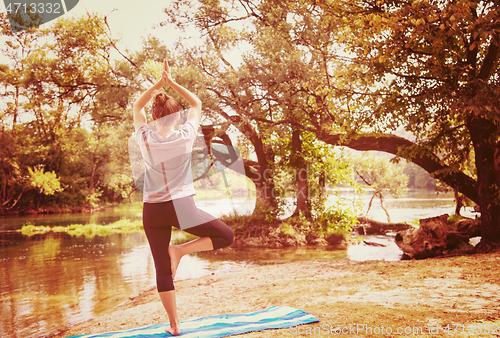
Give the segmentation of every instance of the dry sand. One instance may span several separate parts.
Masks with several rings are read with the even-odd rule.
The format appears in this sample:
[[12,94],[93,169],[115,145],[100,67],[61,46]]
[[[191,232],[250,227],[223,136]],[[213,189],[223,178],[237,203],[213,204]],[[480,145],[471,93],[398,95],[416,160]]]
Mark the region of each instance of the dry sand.
[[[348,261],[312,261],[256,266],[216,274],[200,278],[176,282],[178,307],[181,318],[192,318],[219,314],[252,312],[272,306],[288,305],[308,312],[319,319],[320,323],[302,326],[299,330],[281,329],[240,335],[246,337],[290,337],[299,332],[308,337],[322,337],[335,335],[343,330],[345,336],[381,336],[392,337],[405,332],[403,336],[456,337],[500,336],[500,253],[397,262],[378,261],[358,262]],[[54,337],[65,337],[82,334],[112,331],[168,321],[155,288],[136,296],[109,312],[70,328]]]

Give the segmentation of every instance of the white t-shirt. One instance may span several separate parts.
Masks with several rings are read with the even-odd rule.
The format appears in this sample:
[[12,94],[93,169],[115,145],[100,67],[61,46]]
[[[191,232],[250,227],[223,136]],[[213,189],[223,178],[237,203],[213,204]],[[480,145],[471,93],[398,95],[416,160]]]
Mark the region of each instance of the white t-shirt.
[[181,129],[174,131],[165,137],[151,130],[148,125],[142,125],[136,132],[135,137],[145,163],[143,201],[149,203],[157,203],[164,202],[188,196],[195,195],[193,184],[191,168],[191,160],[193,144],[196,138],[197,134],[194,126],[188,121],[183,125]]

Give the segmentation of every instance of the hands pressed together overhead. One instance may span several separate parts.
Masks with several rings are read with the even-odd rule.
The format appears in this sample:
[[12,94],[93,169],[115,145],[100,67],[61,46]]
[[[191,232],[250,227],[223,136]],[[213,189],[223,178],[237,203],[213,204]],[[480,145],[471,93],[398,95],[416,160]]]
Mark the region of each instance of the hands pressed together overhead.
[[163,62],[163,68],[160,80],[158,81],[159,83],[162,87],[166,84],[170,84],[174,82],[171,75],[169,66],[166,57]]

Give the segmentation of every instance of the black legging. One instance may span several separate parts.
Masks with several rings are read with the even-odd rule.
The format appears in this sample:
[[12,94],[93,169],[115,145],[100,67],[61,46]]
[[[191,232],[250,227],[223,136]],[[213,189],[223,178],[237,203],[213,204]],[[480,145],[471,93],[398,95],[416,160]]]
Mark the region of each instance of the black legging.
[[212,242],[214,250],[228,246],[233,243],[234,236],[232,230],[221,221],[196,207],[192,196],[188,196],[183,198],[161,203],[144,203],[143,210],[143,224],[147,238],[149,242],[155,264],[157,285],[158,292],[174,290],[171,268],[171,263],[168,248],[171,237],[172,226],[199,237],[209,237]]

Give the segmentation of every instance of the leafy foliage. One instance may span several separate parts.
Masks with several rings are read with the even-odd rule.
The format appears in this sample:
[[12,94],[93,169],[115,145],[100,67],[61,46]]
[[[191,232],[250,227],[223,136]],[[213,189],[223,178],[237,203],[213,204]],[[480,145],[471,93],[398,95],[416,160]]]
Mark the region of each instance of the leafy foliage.
[[[201,69],[216,80],[212,91],[232,104],[232,108],[253,122],[260,135],[267,136],[276,128],[311,131],[320,139],[334,145],[346,145],[355,149],[387,151],[420,165],[432,175],[478,203],[482,212],[484,241],[500,242],[499,182],[500,178],[499,68],[500,44],[498,1],[492,0],[464,1],[375,1],[345,0],[323,1],[246,1],[200,1],[198,6],[185,9],[186,1],[175,1],[168,12],[172,23],[184,28],[190,24],[197,28],[206,39],[203,49],[208,56],[195,54]],[[225,56],[240,45],[245,47],[240,64],[232,64]],[[391,135],[404,132],[410,137],[406,138]],[[476,167],[475,173],[469,170],[471,165]]]
[[127,78],[132,78],[130,64],[113,60],[110,53],[115,49],[116,41],[111,38],[103,17],[93,15],[72,19],[60,19],[43,29],[30,29],[13,35],[10,30],[5,15],[1,15],[0,25],[4,46],[1,50],[6,63],[0,67],[0,81],[5,89],[2,93],[3,103],[0,116],[0,139],[5,153],[0,164],[0,171],[2,178],[2,210],[64,205],[71,207],[84,206],[90,202],[95,206],[103,200],[120,201],[128,197],[131,179],[124,179],[127,173],[126,148],[121,141],[130,131],[131,124],[122,122],[127,118],[129,100],[135,86]]
[[33,171],[31,168],[28,168],[30,179],[31,186],[37,189],[45,195],[53,195],[57,192],[61,192],[63,190],[58,179],[56,174],[52,171],[53,172],[44,172],[43,168],[39,169],[35,168]]

